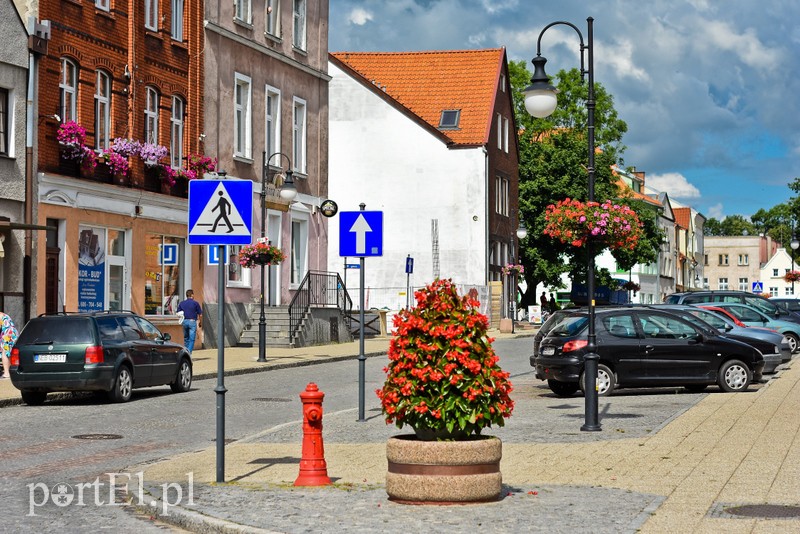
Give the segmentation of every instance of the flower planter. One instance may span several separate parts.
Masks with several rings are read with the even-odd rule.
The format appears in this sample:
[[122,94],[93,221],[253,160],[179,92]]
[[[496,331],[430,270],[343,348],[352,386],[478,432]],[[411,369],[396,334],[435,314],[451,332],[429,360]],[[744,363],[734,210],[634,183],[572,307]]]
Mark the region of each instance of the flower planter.
[[491,436],[476,436],[456,441],[422,441],[411,435],[401,435],[389,439],[386,446],[388,465],[386,491],[392,501],[408,504],[444,504],[485,502],[498,500],[502,490],[502,476],[500,470],[500,461],[502,457],[502,443],[499,438]]

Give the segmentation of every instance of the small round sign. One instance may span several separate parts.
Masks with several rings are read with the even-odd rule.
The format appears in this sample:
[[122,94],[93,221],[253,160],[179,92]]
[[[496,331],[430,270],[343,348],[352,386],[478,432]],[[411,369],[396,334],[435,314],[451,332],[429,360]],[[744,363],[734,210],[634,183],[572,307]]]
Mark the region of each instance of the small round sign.
[[333,217],[338,211],[338,205],[332,200],[328,199],[324,201],[320,206],[320,210],[325,217]]

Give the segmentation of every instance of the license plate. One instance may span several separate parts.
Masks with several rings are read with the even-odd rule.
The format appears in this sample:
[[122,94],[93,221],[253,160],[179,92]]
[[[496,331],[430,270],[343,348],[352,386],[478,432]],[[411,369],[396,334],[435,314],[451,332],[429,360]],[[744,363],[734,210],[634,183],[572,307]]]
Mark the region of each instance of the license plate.
[[34,354],[34,363],[62,363],[66,362],[67,354]]
[[555,354],[555,348],[553,347],[544,347],[541,353],[545,356],[551,356]]

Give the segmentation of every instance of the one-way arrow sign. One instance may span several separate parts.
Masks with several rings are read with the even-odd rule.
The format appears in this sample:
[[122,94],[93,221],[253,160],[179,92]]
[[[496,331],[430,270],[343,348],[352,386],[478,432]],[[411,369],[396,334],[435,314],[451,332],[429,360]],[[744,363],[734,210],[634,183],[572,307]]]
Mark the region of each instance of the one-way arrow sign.
[[383,212],[377,211],[357,211],[355,212],[340,212],[339,216],[340,232],[340,256],[355,256],[359,257],[382,256],[383,234]]

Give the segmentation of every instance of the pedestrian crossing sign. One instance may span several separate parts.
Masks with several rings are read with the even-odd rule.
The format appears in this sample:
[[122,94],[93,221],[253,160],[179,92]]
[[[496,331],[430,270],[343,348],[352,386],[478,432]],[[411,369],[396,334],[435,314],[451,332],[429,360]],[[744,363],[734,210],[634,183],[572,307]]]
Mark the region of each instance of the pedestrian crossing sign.
[[189,181],[188,237],[190,245],[241,245],[250,244],[252,239],[253,181],[248,180],[198,180]]

